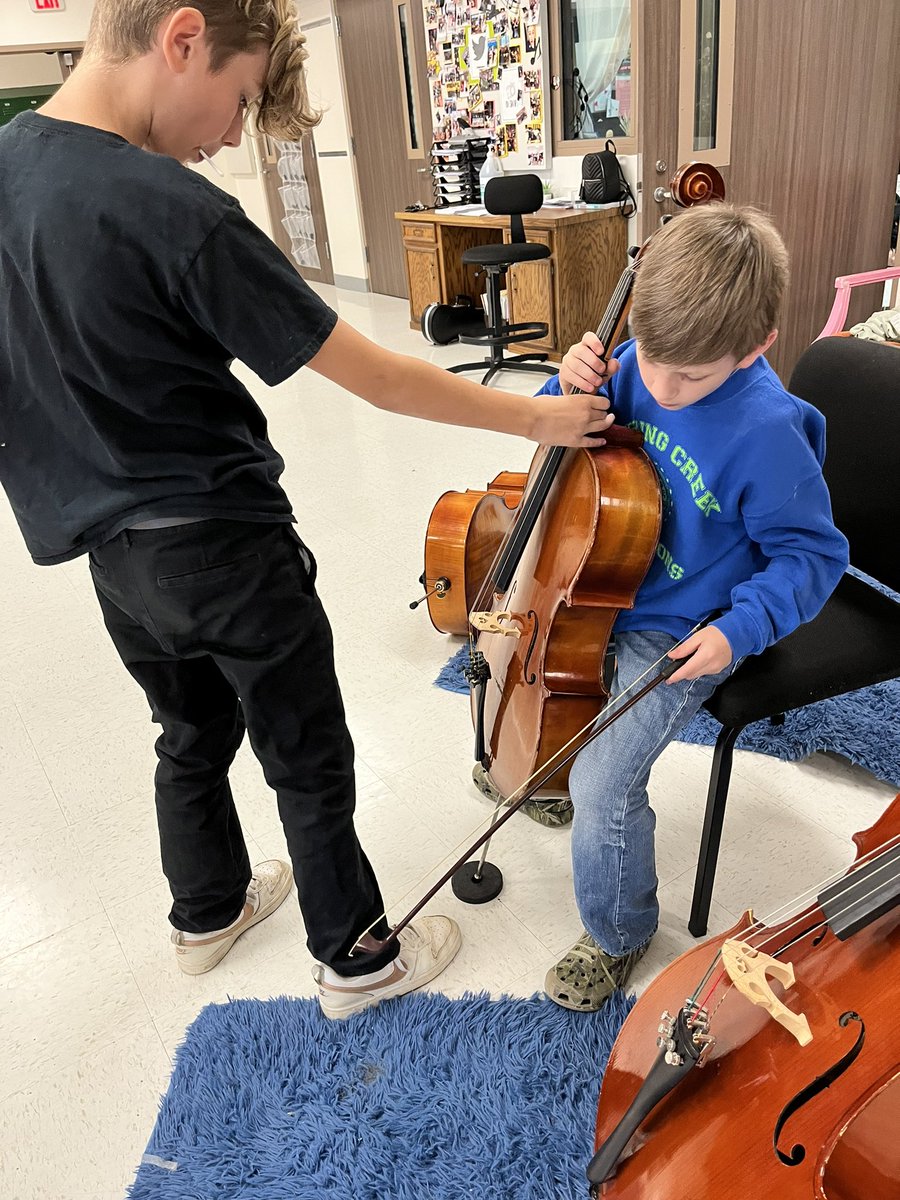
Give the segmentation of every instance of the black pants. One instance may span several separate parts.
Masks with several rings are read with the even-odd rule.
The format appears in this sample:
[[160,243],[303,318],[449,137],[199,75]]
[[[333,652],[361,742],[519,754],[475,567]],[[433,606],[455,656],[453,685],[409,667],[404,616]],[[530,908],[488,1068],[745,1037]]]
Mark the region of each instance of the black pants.
[[[387,964],[397,953],[396,943],[385,952],[347,957],[361,932],[384,911],[375,875],[358,842],[353,822],[355,795],[352,746],[334,668],[331,629],[315,590],[315,564],[291,526],[217,520],[156,530],[126,531],[90,555],[91,570],[107,628],[126,667],[145,691],[162,734],[157,741],[156,802],[163,867],[173,895],[172,925],[187,932],[207,932],[227,926],[240,913],[252,873],[227,774],[246,730],[269,783],[276,792],[312,955],[345,975],[361,974]],[[372,932],[383,938],[388,930],[384,921]]]

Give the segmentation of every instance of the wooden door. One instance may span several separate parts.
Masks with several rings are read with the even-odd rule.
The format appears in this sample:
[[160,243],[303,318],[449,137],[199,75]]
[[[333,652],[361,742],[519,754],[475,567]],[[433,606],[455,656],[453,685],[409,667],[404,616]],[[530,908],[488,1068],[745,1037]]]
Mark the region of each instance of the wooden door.
[[279,154],[274,140],[265,134],[260,134],[258,142],[262,175],[275,241],[297,269],[299,274],[306,280],[333,284],[334,280],[327,224],[317,164],[314,135],[311,130],[302,140],[302,162],[314,223],[316,248],[320,266],[316,268],[299,264],[293,254],[293,241],[285,227],[286,210],[280,189],[291,185],[282,179],[279,170]]
[[408,293],[400,227],[393,214],[417,202],[430,207],[433,203],[429,158],[431,139],[430,108],[424,57],[424,15],[421,0],[335,0],[336,24],[348,104],[348,112],[365,237],[370,286],[373,291],[405,298]]
[[401,224],[406,273],[410,306],[411,326],[418,323],[425,308],[430,304],[441,300],[441,288],[439,254],[437,242],[437,226],[431,222],[409,221]]
[[[694,111],[694,72],[679,80],[680,46],[696,46],[699,18],[718,20],[719,49],[725,50],[729,19],[734,23],[733,85],[730,120],[720,104],[718,116],[721,135],[730,126],[730,145],[722,171],[729,201],[756,205],[774,217],[791,255],[792,278],[778,339],[767,357],[786,383],[796,360],[821,329],[831,308],[835,276],[885,267],[887,261],[897,163],[900,156],[900,91],[897,86],[897,55],[900,44],[900,4],[895,0],[692,0],[644,0],[639,6],[639,129],[642,199],[642,237],[651,234],[663,213],[677,211],[670,200],[654,201],[654,189],[667,184],[684,155],[684,125],[679,139],[680,110]],[[881,296],[874,288],[854,294],[851,322],[879,309]],[[689,157],[702,161],[709,155],[689,145]],[[720,57],[718,70],[729,70]]]

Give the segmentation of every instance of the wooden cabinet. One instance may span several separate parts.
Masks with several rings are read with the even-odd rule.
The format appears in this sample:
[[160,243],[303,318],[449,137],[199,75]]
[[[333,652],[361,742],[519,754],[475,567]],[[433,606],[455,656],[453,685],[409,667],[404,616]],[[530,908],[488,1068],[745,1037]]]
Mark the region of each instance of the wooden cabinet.
[[440,265],[434,227],[404,221],[402,227],[404,253],[412,324],[419,325],[423,310],[431,303],[441,301]]
[[[547,245],[552,252],[549,259],[519,264],[507,273],[508,317],[511,322],[535,321],[548,324],[548,335],[539,341],[515,344],[514,350],[544,350],[556,361],[589,329],[596,329],[627,261],[626,224],[616,209],[550,209],[524,218],[526,239]],[[411,328],[419,328],[422,311],[431,302],[453,303],[458,294],[466,294],[479,304],[485,278],[461,262],[462,253],[470,247],[509,241],[509,218],[484,215],[453,215],[452,210],[428,211],[420,213],[396,213],[402,229],[405,266],[409,290]]]
[[[548,232],[534,231],[528,235],[528,240],[545,244],[551,249],[551,258],[521,263],[511,268],[507,274],[508,320],[512,323],[529,322],[540,322],[548,325],[548,333],[545,338],[521,344],[523,350],[534,348],[556,352],[556,307],[554,291],[555,264],[552,252],[554,248],[554,236]],[[511,354],[520,348],[518,343],[511,351]]]

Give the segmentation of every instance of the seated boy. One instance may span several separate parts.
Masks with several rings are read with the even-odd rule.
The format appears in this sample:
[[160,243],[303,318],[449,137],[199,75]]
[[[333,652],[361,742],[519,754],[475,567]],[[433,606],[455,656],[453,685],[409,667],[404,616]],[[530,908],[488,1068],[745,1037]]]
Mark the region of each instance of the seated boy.
[[[0,132],[0,292],[0,478],[34,561],[53,565],[87,553],[105,623],[123,663],[144,690],[161,733],[157,742],[156,803],[163,867],[171,889],[174,954],[181,971],[199,975],[215,966],[244,932],[274,912],[296,882],[325,1015],[337,1018],[423,985],[446,967],[460,946],[459,928],[447,917],[423,917],[387,946],[380,887],[355,834],[353,748],[334,671],[331,631],[315,589],[315,560],[294,531],[291,505],[279,483],[284,464],[268,439],[265,416],[229,367],[237,357],[275,386],[305,365],[376,405],[409,416],[516,433],[540,441],[583,445],[610,420],[597,397],[539,399],[496,393],[375,345],[339,320],[232,198],[181,164],[240,143],[246,108],[258,102],[259,124],[276,138],[299,139],[317,120],[306,99],[303,38],[291,0],[97,0],[83,62],[40,112],[23,113]],[[276,795],[293,866],[272,860],[252,870],[227,776],[245,731]],[[374,921],[359,953],[350,950]]]
[[[621,612],[615,627],[617,670],[613,692],[621,690],[664,656],[687,660],[681,668],[580,753],[571,770],[570,788],[574,811],[572,852],[576,898],[586,933],[546,977],[546,993],[564,1008],[594,1011],[627,979],[657,930],[658,912],[653,815],[646,788],[654,761],[743,657],[758,653],[818,614],[848,564],[847,541],[832,523],[830,500],[821,470],[825,448],[824,418],[814,407],[787,393],[763,356],[776,338],[779,312],[788,277],[788,253],[771,222],[755,210],[715,204],[681,214],[656,234],[638,264],[630,319],[635,339],[622,345],[608,369],[599,358],[604,348],[590,332],[565,355],[560,373],[543,391],[597,390],[603,384],[618,422],[643,431],[645,449],[658,472],[664,511],[660,543],[632,610]],[[713,622],[687,638],[690,630],[713,613]]]

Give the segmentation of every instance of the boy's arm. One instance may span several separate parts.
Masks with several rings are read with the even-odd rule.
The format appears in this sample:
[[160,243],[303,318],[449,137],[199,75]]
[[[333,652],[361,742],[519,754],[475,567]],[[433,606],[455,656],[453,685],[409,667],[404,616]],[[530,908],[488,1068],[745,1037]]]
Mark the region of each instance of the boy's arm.
[[833,524],[829,494],[821,472],[799,484],[791,499],[773,512],[743,516],[747,533],[770,561],[765,568],[731,591],[731,608],[712,624],[728,639],[735,658],[759,653],[818,615],[849,564],[848,542]]
[[586,395],[564,396],[549,392],[539,398],[493,391],[459,377],[422,360],[394,353],[370,341],[340,319],[315,355],[307,363],[310,368],[377,407],[401,414],[450,424],[489,429],[519,435],[543,444],[578,446],[596,448],[603,440],[586,435],[604,431],[611,422],[606,398]]

